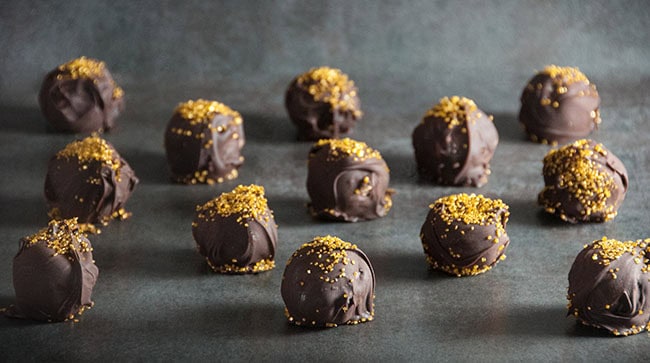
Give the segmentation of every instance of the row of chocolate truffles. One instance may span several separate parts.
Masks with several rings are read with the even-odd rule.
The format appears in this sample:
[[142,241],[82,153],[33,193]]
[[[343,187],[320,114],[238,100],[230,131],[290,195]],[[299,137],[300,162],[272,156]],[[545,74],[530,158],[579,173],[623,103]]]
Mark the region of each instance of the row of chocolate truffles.
[[[599,109],[600,99],[596,86],[577,68],[548,65],[528,81],[521,95],[519,119],[531,141],[554,144],[563,143],[586,137],[601,122]],[[86,57],[81,57],[58,66],[47,74],[42,84],[38,99],[44,117],[55,130],[73,132],[101,132],[113,129],[117,117],[124,108],[124,91],[116,84],[104,62]],[[299,139],[315,141],[324,138],[339,138],[350,134],[363,115],[357,88],[353,80],[339,69],[328,67],[317,67],[299,75],[291,81],[285,93],[285,106],[290,119],[297,128]],[[226,110],[219,117],[231,115],[236,123],[237,116]],[[177,130],[196,131],[196,127],[186,127],[182,125]],[[478,129],[487,121],[477,116]],[[201,115],[189,116],[198,123]],[[474,111],[468,105],[467,115]],[[436,114],[428,112],[425,118]],[[485,139],[490,145],[490,136]],[[236,129],[228,133],[237,133]]]
[[[296,325],[314,327],[334,327],[338,325],[363,323],[374,320],[375,276],[370,259],[355,245],[332,236],[323,236],[304,244],[288,259],[282,278],[281,291],[288,322]],[[75,219],[51,221],[48,226],[34,235],[23,238],[13,264],[13,278],[17,301],[6,312],[6,316],[52,322],[74,320],[93,305],[91,295],[99,272],[92,255],[92,246]],[[585,246],[576,258],[569,272],[568,315],[573,315],[583,324],[605,329],[615,335],[625,336],[638,333],[650,328],[650,239],[624,242],[604,237]],[[508,207],[500,200],[477,195],[457,194],[440,198],[431,205],[420,235],[427,261],[432,268],[457,276],[469,276],[486,272],[505,257],[504,252],[510,242],[505,229],[509,214]],[[196,209],[193,234],[199,250],[215,272],[234,274],[263,272],[273,268],[277,239],[277,230],[262,187],[256,185],[240,186],[231,192],[223,194]]]

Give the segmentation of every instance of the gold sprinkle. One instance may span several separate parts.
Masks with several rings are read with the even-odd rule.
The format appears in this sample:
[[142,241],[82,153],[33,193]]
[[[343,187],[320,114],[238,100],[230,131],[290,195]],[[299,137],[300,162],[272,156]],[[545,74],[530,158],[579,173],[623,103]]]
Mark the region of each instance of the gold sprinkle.
[[99,161],[116,171],[120,169],[121,165],[120,159],[117,154],[108,142],[96,135],[92,135],[82,140],[75,141],[69,144],[55,155],[58,160],[63,158],[67,159],[76,158],[78,162],[87,168],[86,164],[92,161]]
[[[469,121],[472,114],[478,110],[477,106],[473,100],[464,97],[452,96],[451,98],[447,97],[443,97],[438,103],[425,113],[424,118],[425,119],[430,116],[432,116],[443,119],[448,124],[448,128],[465,124]],[[476,119],[481,116],[476,115]]]
[[265,191],[263,186],[252,184],[248,186],[239,185],[232,192],[224,193],[201,206],[197,206],[198,218],[205,220],[212,220],[216,214],[225,217],[232,215],[238,215],[237,221],[241,224],[246,224],[248,219],[254,219],[263,223],[269,223],[272,213],[268,208],[268,204],[264,194]]
[[242,119],[240,113],[234,110],[222,103],[216,101],[212,101],[202,99],[192,100],[179,104],[174,111],[179,114],[185,120],[189,121],[190,125],[195,125],[201,123],[206,124],[218,114],[229,116],[233,118],[233,123],[241,123]]
[[327,67],[311,68],[309,71],[297,77],[297,83],[306,88],[315,100],[328,103],[334,108],[352,112],[356,118],[360,118],[362,113],[358,106],[358,101],[355,100],[357,92],[354,82],[344,73],[339,69]]
[[325,146],[329,146],[329,160],[337,160],[349,157],[360,161],[372,158],[377,159],[382,159],[381,154],[376,150],[368,146],[366,143],[348,138],[344,138],[342,139],[322,139],[315,143],[311,148],[319,148]]
[[40,242],[44,242],[46,246],[54,251],[54,256],[61,255],[73,258],[76,251],[81,253],[93,251],[92,250],[85,234],[81,231],[76,217],[71,219],[57,220],[53,220],[48,223],[48,227],[42,229],[34,235],[25,237],[28,247]]

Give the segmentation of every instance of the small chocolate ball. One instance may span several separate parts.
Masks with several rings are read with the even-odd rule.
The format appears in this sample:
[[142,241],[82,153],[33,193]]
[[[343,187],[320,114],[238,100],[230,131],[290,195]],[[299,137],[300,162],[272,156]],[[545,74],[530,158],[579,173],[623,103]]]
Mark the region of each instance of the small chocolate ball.
[[105,225],[113,219],[126,219],[131,215],[123,208],[139,181],[132,169],[109,142],[97,136],[91,136],[81,140],[72,142],[50,159],[45,184],[45,195],[49,209],[49,216],[56,219],[77,217],[81,223],[101,223]]
[[459,277],[477,275],[488,271],[500,261],[506,259],[504,253],[510,241],[506,231],[506,226],[509,216],[509,207],[499,199],[492,199],[479,195],[462,193],[443,197],[430,204],[430,210],[422,227],[420,236],[427,261],[431,267]]
[[639,333],[650,327],[650,266],[647,261],[650,256],[650,239],[623,242],[605,237],[585,246],[575,259],[568,276],[569,283],[568,294],[568,313],[574,316],[583,324],[607,330],[613,334],[625,336]]
[[547,212],[555,215],[563,220],[571,223],[588,222],[603,222],[611,220],[617,215],[617,211],[624,199],[628,186],[628,178],[626,169],[621,161],[610,151],[601,144],[587,139],[583,139],[551,151],[545,156],[543,171],[545,186],[538,196],[538,202]]
[[24,238],[20,242],[20,250],[13,260],[13,282],[17,301],[5,312],[9,317],[29,319],[50,322],[58,322],[74,319],[93,306],[91,295],[98,276],[98,268],[94,263],[91,243],[80,230],[75,218],[65,220],[52,220],[47,227],[35,234]]
[[412,137],[418,171],[421,179],[441,185],[468,186],[480,187],[488,182],[488,177],[491,173],[489,163],[494,153],[498,143],[498,133],[491,117],[478,108],[473,100],[457,96],[445,97],[425,114],[420,124],[414,129]]
[[601,122],[599,110],[600,98],[596,87],[578,68],[549,65],[531,79],[523,91],[521,97],[521,107],[519,115],[519,121],[524,127],[527,134],[532,141],[536,142],[552,144],[564,143],[585,137]]
[[123,91],[114,81],[104,62],[84,57],[81,57],[59,66],[47,74],[42,84],[39,96],[39,102],[43,115],[55,130],[78,133],[100,132],[112,129],[115,125],[115,119],[124,108]]
[[357,246],[330,235],[323,237],[316,237],[310,242],[303,244],[289,259],[285,268],[281,285],[281,294],[285,304],[285,313],[290,323],[301,326],[314,327],[335,327],[342,324],[356,324],[371,321],[374,317],[375,279],[374,271],[368,258]]
[[263,186],[253,185],[245,186],[239,185],[233,191],[225,193],[201,206],[197,206],[195,219],[192,225],[193,236],[197,244],[200,254],[204,256],[209,266],[216,272],[230,274],[256,273],[270,270],[275,267],[274,257],[276,252],[277,236],[277,226],[274,220],[273,213],[268,207]]
[[169,122],[165,132],[165,145],[167,161],[174,181],[179,183],[190,184],[203,183],[212,184],[234,179],[238,176],[238,168],[245,162],[241,152],[245,142],[242,117],[238,112],[219,102],[199,99],[179,104]]
[[285,105],[289,115],[298,130],[298,139],[303,140],[318,140],[322,138],[338,138],[350,134],[355,124],[362,116],[360,102],[354,82],[344,73],[339,69],[324,67],[310,69],[311,70],[295,78],[288,87],[285,96]]
[[364,143],[347,138],[339,139],[324,139],[314,143],[309,153],[308,166],[307,190],[311,200],[309,207],[312,215],[325,219],[355,222],[362,220],[370,220],[385,216],[392,206],[392,200],[391,195],[394,191],[388,188],[389,180],[389,168],[378,151],[373,149]]

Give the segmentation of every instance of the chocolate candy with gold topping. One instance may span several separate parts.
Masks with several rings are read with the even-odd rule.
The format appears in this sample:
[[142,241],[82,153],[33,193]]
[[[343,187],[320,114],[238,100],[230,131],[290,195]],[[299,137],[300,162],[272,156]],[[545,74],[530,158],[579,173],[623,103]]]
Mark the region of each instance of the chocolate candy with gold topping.
[[499,199],[492,199],[479,195],[461,193],[440,198],[430,205],[430,210],[422,227],[420,235],[427,261],[432,268],[460,277],[477,275],[488,271],[500,261],[505,259],[504,253],[510,241],[506,231],[506,226],[509,216],[509,207]]
[[281,293],[285,306],[285,313],[290,323],[301,326],[312,327],[335,327],[342,324],[356,324],[370,321],[374,319],[375,274],[369,259],[357,246],[330,235],[323,237],[316,237],[310,242],[303,244],[288,260],[282,278]]
[[92,306],[91,295],[98,276],[98,268],[94,263],[91,243],[81,231],[76,219],[52,220],[48,226],[34,235],[23,238],[20,242],[20,248],[13,260],[13,282],[17,301],[7,310],[6,315],[10,317],[52,322],[57,322],[74,319]]
[[242,117],[238,112],[221,103],[202,99],[198,99],[179,104],[168,124],[165,133],[165,145],[167,161],[170,168],[173,180],[178,183],[191,184],[203,183],[212,184],[234,179],[238,176],[238,168],[244,163],[244,158],[241,154],[241,150],[245,143]]
[[583,139],[551,151],[545,156],[543,171],[545,186],[538,196],[538,202],[547,212],[555,215],[563,220],[571,223],[588,222],[603,222],[611,220],[617,215],[617,211],[624,199],[628,186],[628,177],[626,169],[622,162],[610,151],[601,144],[587,139]]
[[201,206],[197,206],[195,218],[192,224],[192,232],[200,253],[204,256],[209,266],[216,272],[230,274],[256,273],[270,270],[275,267],[274,257],[276,253],[277,235],[277,226],[274,221],[273,212],[269,209],[263,186],[253,185],[245,186],[239,185],[233,191],[225,193]]
[[519,121],[524,127],[527,134],[532,141],[551,144],[565,143],[585,137],[601,122],[599,110],[600,98],[596,87],[578,68],[549,65],[531,79],[523,91],[521,97],[521,107],[519,115]]
[[356,123],[362,116],[357,88],[352,80],[339,69],[324,67],[311,69],[307,72],[295,78],[289,85],[285,95],[285,106],[291,119],[297,128],[299,140],[318,140],[322,138],[339,138],[351,133]]
[[583,324],[607,330],[616,336],[626,336],[639,333],[650,328],[650,267],[649,263],[650,253],[650,239],[631,241],[620,241],[604,237],[585,246],[577,256],[569,272],[568,305],[568,315],[573,315]]
[[413,131],[412,139],[420,179],[442,185],[467,186],[480,187],[488,182],[488,177],[491,173],[489,163],[494,153],[498,143],[498,134],[491,117],[477,107],[473,100],[464,97],[454,96],[442,98],[439,103],[427,111],[421,122]]
[[124,108],[124,92],[114,81],[104,62],[84,57],[80,57],[59,66],[47,74],[42,84],[39,96],[39,102],[43,115],[55,130],[79,133],[100,132],[111,129],[115,126],[115,119]]
[[113,219],[126,219],[131,215],[123,208],[139,181],[134,172],[126,161],[122,158],[111,144],[98,136],[94,135],[68,144],[64,149],[60,151],[49,161],[47,174],[45,182],[45,195],[49,210],[50,217],[58,219],[77,217],[81,223],[99,223],[106,224]]
[[378,151],[373,149],[364,143],[347,138],[343,139],[324,139],[314,143],[309,153],[308,166],[307,190],[311,200],[309,207],[312,215],[325,219],[353,222],[364,220],[370,220],[385,216],[392,206],[391,195],[394,191],[388,188],[389,180],[389,168]]

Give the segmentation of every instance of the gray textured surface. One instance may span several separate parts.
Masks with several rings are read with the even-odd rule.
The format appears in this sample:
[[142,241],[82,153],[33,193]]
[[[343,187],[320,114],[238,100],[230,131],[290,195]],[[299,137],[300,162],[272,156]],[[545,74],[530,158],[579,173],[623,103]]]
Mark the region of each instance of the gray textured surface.
[[[646,2],[411,2],[407,5],[389,2],[255,2],[133,4],[120,1],[51,4],[47,2],[2,3],[0,75],[0,237],[0,307],[12,302],[11,263],[20,237],[34,232],[47,222],[42,191],[47,159],[75,136],[48,133],[36,104],[36,93],[45,71],[79,54],[104,59],[127,94],[127,108],[116,131],[106,136],[130,163],[142,181],[127,206],[135,215],[128,221],[112,224],[92,239],[100,275],[93,297],[97,305],[77,323],[47,325],[0,319],[1,359],[169,360],[194,359],[276,360],[280,358],[339,361],[360,355],[363,360],[597,360],[642,361],[650,358],[649,334],[617,339],[580,327],[565,315],[567,276],[570,265],[583,244],[605,235],[620,239],[647,238],[650,171],[650,101],[646,87],[650,78],[649,11]],[[611,223],[573,226],[560,223],[540,212],[534,201],[542,185],[541,160],[549,147],[525,142],[515,119],[519,93],[530,75],[547,63],[579,65],[598,86],[602,97],[602,128],[592,136],[618,155],[630,172],[630,190],[617,218]],[[312,220],[306,212],[305,163],[309,143],[298,143],[282,106],[283,90],[294,75],[321,63],[341,67],[358,81],[365,115],[354,135],[380,150],[391,168],[391,186],[397,190],[392,211],[384,219],[356,224],[324,223]],[[315,235],[328,233],[356,243],[370,256],[377,274],[376,321],[358,326],[323,330],[300,329],[286,325],[279,289],[284,262],[297,247]],[[493,174],[488,185],[478,190],[418,185],[409,134],[425,110],[440,96],[459,93],[474,98],[480,107],[494,114],[501,140],[492,164]],[[279,226],[278,268],[256,276],[222,276],[209,273],[193,246],[190,227],[194,206],[240,183],[263,183]],[[509,257],[485,275],[460,279],[428,272],[417,235],[430,202],[439,196],[462,191],[476,191],[502,199],[511,206]],[[244,150],[246,161],[236,181],[216,186],[185,186],[169,184],[162,146],[163,129],[176,103],[196,96],[218,99],[243,113],[248,142]]]

